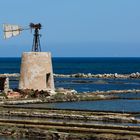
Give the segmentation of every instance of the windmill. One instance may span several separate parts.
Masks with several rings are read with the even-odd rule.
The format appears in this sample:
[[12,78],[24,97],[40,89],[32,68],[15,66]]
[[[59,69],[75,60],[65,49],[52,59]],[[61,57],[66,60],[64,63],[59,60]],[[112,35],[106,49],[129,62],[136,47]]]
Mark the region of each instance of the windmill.
[[4,34],[4,38],[7,39],[18,35],[24,30],[32,30],[30,31],[34,30],[33,41],[32,48],[32,52],[41,52],[40,38],[41,34],[40,36],[39,31],[42,27],[42,26],[39,22],[38,24],[30,23],[29,27],[25,28],[22,28],[22,27],[18,25],[4,24],[3,23]]

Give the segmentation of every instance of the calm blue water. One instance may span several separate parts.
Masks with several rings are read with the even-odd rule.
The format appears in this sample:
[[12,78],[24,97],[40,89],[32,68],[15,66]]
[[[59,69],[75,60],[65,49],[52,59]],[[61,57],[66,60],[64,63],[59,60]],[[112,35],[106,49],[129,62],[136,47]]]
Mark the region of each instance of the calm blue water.
[[20,71],[20,67],[21,59],[19,58],[0,58],[0,73],[19,73]]
[[101,111],[112,111],[129,112],[140,112],[140,102],[139,100],[121,99],[117,99],[115,100],[107,100],[91,101],[85,101],[69,102],[55,103],[33,104],[17,105],[18,106],[23,107],[21,106],[27,107],[31,107],[46,108],[50,108],[67,109],[77,109],[84,110]]
[[[119,73],[124,74],[136,72],[140,72],[140,58],[53,58],[53,65],[54,73],[64,74],[81,73],[91,73],[95,74],[104,73]],[[0,58],[0,73],[19,73],[20,69],[20,65],[21,59],[19,58]]]
[[[127,73],[140,72],[140,58],[53,58],[53,69],[54,73],[64,74],[83,73],[91,73],[95,74],[104,73],[122,73],[120,74]],[[88,83],[82,83],[78,80],[82,80],[83,79],[63,78],[56,78],[55,81],[55,86],[57,87],[61,87],[74,89],[78,91],[79,92],[83,92],[101,90],[105,90],[103,91],[109,90],[113,90],[118,89],[116,90],[133,89],[139,89],[140,85],[140,80],[132,79],[134,80],[118,79],[117,80],[111,79],[84,79]],[[0,73],[19,73],[20,71],[20,65],[21,59],[19,58],[0,58]],[[17,88],[18,86],[18,81],[15,81],[10,83],[11,88]]]
[[114,111],[131,112],[140,112],[140,101],[138,100],[127,100],[120,99],[116,100],[105,100],[101,101],[103,100],[97,101],[88,101],[72,102],[57,103],[49,104],[44,105],[46,104],[39,105],[39,103],[37,106],[54,108],[69,109],[74,109],[89,110],[98,111],[96,110],[101,111]]
[[57,73],[67,74],[72,73],[91,73],[95,74],[104,73],[122,73],[122,74],[126,73],[130,73],[140,71],[140,58],[54,58],[53,60],[54,68],[54,72]]
[[[100,91],[115,90],[121,90],[136,89],[140,89],[140,79],[106,79],[90,78],[83,78],[85,79],[81,78],[55,78],[55,86],[58,87],[62,87],[67,88],[74,89],[79,92],[85,92],[89,91],[90,92],[100,90]],[[85,83],[82,83],[83,82]]]

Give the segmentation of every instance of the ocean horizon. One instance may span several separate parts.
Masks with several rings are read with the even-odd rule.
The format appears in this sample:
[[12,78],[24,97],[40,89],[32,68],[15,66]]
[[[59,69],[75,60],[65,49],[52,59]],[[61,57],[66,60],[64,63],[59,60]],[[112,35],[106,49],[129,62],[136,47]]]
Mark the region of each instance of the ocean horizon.
[[[138,72],[140,72],[140,57],[52,57],[53,69],[54,73],[59,74],[66,74],[83,73],[102,74],[107,73],[111,73],[128,74]],[[0,57],[0,73],[19,73],[20,71],[21,58],[19,57]]]

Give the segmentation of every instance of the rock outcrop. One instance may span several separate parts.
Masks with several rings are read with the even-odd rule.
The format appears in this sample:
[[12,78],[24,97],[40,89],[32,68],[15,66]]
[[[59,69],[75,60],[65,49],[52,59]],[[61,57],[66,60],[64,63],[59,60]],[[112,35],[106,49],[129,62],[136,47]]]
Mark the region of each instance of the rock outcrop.
[[69,77],[76,78],[124,78],[122,79],[131,78],[140,78],[140,73],[138,72],[134,73],[128,74],[119,74],[117,73],[111,74],[112,73],[108,74],[104,73],[106,74],[95,74],[87,73],[89,74],[79,73],[66,75],[62,74],[54,74],[54,77],[71,78]]

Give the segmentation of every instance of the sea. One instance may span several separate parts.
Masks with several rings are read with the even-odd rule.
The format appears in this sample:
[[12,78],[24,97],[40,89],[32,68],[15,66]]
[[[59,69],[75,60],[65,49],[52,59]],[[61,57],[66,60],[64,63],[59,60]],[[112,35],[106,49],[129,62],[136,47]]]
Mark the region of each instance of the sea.
[[[140,58],[134,57],[136,58],[118,58],[112,57],[108,58],[104,57],[91,57],[87,58],[83,57],[71,57],[73,58],[67,57],[68,58],[62,57],[54,57],[56,58],[52,58],[53,68],[53,72],[56,74],[69,74],[82,73],[89,74],[87,73],[96,74],[106,74],[104,73],[111,74],[109,73],[128,74],[133,73],[140,72]],[[64,88],[77,90],[78,94],[85,94],[88,92],[98,91],[119,90],[140,89],[140,79],[115,79],[83,78],[56,78],[54,79],[55,83],[55,87],[58,88]],[[95,110],[116,111],[140,111],[140,94],[138,93],[131,93],[127,94],[119,94],[118,96],[122,98],[124,99],[110,101],[90,101],[67,103],[62,103],[50,104],[50,107],[57,108],[81,109],[86,110]],[[20,71],[21,58],[0,58],[0,73],[19,73]],[[10,83],[10,88],[18,88],[18,80],[11,80]]]
[[[69,74],[82,73],[89,74],[87,73],[96,74],[102,74],[107,73],[107,74],[111,73],[126,74],[140,72],[140,58],[99,58],[94,57],[86,58],[81,57],[79,58],[62,58],[58,57],[60,58],[52,58],[53,68],[53,72],[56,74]],[[100,91],[115,90],[135,89],[139,89],[140,87],[140,80],[138,79],[109,79],[83,78],[55,78],[55,87],[57,88],[62,87],[70,89],[73,89],[79,92],[90,92],[100,90]],[[20,71],[21,58],[0,58],[0,73],[19,73]],[[18,88],[18,81],[11,81],[10,83],[10,87],[13,88]]]
[[[52,58],[53,65],[53,69],[54,73],[61,74],[65,74],[82,73],[86,73],[99,74],[110,73],[127,74],[136,72],[140,72],[140,58],[134,57],[135,58],[112,57],[71,57],[54,57],[56,58]],[[0,73],[19,73],[20,71],[21,58],[0,58]]]

